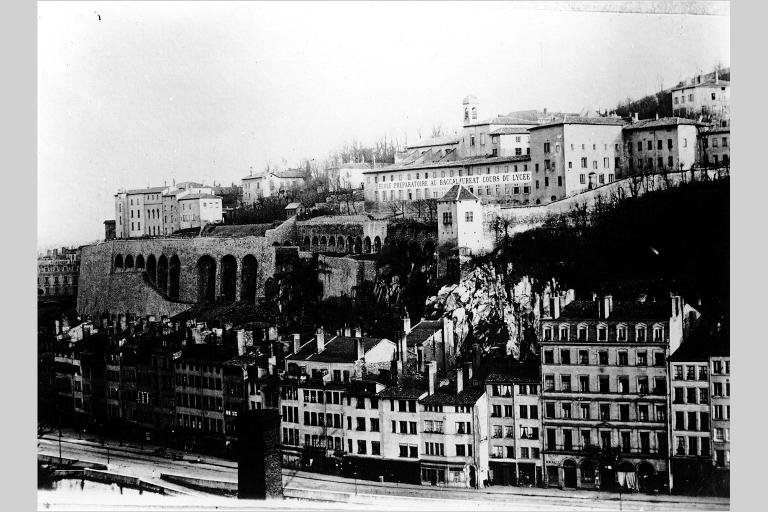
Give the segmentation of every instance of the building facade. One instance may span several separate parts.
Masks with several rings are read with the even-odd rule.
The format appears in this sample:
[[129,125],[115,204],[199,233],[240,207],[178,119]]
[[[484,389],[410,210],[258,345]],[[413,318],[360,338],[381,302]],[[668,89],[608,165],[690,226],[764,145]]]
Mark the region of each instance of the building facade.
[[675,117],[637,121],[624,127],[625,171],[627,175],[672,171],[687,170],[700,161],[698,137],[699,123],[688,119]]
[[38,266],[38,275],[37,279],[38,289],[38,296],[71,297],[77,297],[78,282],[80,270],[80,250],[76,248],[69,248],[63,247],[59,249],[48,250],[45,254],[39,254],[37,262]]
[[706,79],[699,75],[691,79],[690,83],[680,85],[672,89],[672,105],[673,115],[691,118],[701,116],[706,120],[711,121],[719,126],[728,125],[730,120],[730,83],[724,80],[720,80],[717,74],[712,78]]
[[730,167],[730,128],[716,128],[711,130],[701,132],[700,137],[701,142],[702,162],[703,166],[724,167]]
[[663,302],[613,302],[611,295],[588,300],[573,301],[560,311],[559,299],[554,299],[548,316],[541,320],[542,385],[545,478],[546,484],[572,488],[612,489],[617,481],[625,482],[628,487],[645,490],[662,486],[668,481],[668,391],[667,358],[682,342],[683,306],[678,296]]

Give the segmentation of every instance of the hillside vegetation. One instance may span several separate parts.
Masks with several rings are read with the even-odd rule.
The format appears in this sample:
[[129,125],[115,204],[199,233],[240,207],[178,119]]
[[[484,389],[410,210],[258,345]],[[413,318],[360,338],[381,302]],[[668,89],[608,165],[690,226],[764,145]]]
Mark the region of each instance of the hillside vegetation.
[[662,298],[673,292],[681,294],[687,302],[696,305],[701,301],[701,312],[713,318],[727,317],[729,305],[729,182],[727,178],[722,180],[693,182],[602,205],[590,213],[572,213],[552,217],[542,227],[521,233],[505,241],[484,260],[508,273],[507,281],[514,283],[525,277],[531,278],[535,288],[543,289],[553,278],[562,286],[575,289],[578,296],[604,291],[620,298],[633,299],[640,294]]

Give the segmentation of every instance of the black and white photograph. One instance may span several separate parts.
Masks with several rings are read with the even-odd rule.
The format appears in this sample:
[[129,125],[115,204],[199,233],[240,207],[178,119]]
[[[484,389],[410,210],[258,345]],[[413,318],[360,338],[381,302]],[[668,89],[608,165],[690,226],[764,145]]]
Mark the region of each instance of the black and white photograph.
[[371,2],[39,1],[36,6],[37,139],[36,450],[37,510],[564,510],[629,511],[731,510],[731,3],[724,1],[652,2]]

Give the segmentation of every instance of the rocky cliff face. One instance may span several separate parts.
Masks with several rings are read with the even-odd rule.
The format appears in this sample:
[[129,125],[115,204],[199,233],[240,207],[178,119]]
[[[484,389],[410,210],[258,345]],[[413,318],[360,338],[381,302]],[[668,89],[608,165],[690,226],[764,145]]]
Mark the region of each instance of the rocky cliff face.
[[486,352],[493,346],[504,345],[507,354],[519,360],[524,360],[535,352],[535,341],[534,320],[537,314],[538,295],[533,291],[531,280],[526,277],[514,283],[505,282],[506,276],[491,265],[483,264],[476,267],[464,275],[458,284],[445,286],[434,296],[427,298],[423,317],[431,319],[446,317],[452,318],[454,323],[454,334],[459,354],[469,356],[470,348],[474,345]]

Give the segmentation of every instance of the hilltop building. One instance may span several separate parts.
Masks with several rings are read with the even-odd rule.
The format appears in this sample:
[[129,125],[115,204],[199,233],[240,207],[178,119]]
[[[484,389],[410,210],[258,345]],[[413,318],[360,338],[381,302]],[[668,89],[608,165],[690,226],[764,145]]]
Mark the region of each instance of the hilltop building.
[[38,296],[75,297],[77,294],[80,269],[80,250],[76,248],[69,248],[63,247],[59,249],[48,250],[45,254],[39,255],[37,260],[38,270],[37,282],[38,286]]
[[253,204],[262,198],[282,195],[287,191],[291,189],[301,187],[305,182],[308,177],[306,171],[299,169],[289,169],[283,171],[269,170],[254,174],[252,171],[249,175],[242,178],[243,198],[243,204],[248,205]]

